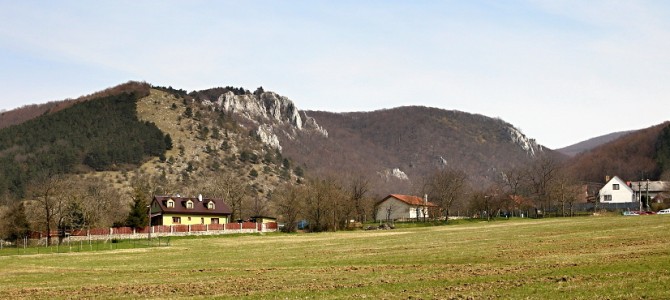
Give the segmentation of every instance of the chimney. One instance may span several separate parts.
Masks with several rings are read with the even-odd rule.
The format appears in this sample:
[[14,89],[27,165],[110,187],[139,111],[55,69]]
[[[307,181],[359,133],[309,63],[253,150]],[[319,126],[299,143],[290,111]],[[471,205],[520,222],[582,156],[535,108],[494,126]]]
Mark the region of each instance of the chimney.
[[605,176],[605,181],[606,183],[610,181],[610,176],[608,175]]
[[428,201],[428,195],[426,194],[424,194],[424,205],[427,205]]
[[203,201],[203,197],[202,194],[200,194],[198,195],[198,199],[201,203]]

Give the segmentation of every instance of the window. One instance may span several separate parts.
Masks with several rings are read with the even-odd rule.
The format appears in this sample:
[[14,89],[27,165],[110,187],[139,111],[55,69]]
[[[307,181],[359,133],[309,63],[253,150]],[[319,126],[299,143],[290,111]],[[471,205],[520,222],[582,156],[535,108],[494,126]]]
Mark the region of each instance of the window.
[[172,217],[172,223],[175,224],[181,224],[181,217]]
[[201,224],[204,224],[205,223],[204,218],[201,218]]
[[619,184],[613,184],[613,190],[619,190],[620,188]]
[[166,206],[169,208],[174,208],[174,206],[175,202],[171,199],[169,201],[168,199]]
[[186,208],[189,209],[193,209],[193,202],[190,200],[186,202]]
[[219,224],[219,218],[212,218],[211,220],[211,224]]
[[215,208],[215,203],[211,201],[209,203],[208,201],[207,208],[210,210],[214,210]]
[[191,221],[191,217],[188,217],[188,221]]
[[604,195],[604,201],[612,201],[612,195]]

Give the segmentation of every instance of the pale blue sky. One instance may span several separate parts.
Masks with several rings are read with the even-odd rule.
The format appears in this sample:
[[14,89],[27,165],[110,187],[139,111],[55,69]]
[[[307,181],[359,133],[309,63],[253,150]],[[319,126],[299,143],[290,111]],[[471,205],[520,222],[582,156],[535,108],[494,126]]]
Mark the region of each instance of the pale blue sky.
[[192,90],[228,85],[239,86],[252,90],[260,86],[291,98],[300,109],[335,111],[367,111],[407,105],[422,105],[463,111],[501,118],[520,128],[526,135],[551,148],[557,148],[610,132],[648,127],[670,119],[666,109],[670,92],[670,6],[667,1],[521,1],[174,1],[18,1],[0,0],[0,109],[10,109],[28,104],[74,98],[131,80]]

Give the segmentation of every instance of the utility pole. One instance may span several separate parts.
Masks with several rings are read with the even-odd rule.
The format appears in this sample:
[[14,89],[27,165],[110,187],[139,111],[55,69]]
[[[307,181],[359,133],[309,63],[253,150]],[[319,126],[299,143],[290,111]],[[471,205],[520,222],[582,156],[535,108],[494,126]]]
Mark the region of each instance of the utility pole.
[[645,204],[647,211],[649,207],[649,179],[647,179],[646,186],[646,202]]
[[642,182],[638,181],[638,193],[639,207],[639,211],[642,211],[642,200],[641,196],[642,198],[641,189],[641,183]]
[[151,220],[151,205],[149,205],[147,206],[148,210],[148,239],[150,242],[151,238],[151,231],[152,227]]

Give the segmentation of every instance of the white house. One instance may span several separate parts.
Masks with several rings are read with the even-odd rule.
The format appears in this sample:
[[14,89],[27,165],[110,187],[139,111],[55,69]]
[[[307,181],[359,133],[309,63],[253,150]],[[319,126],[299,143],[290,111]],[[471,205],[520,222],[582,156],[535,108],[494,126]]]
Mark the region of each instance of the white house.
[[599,201],[602,203],[627,203],[636,202],[635,197],[634,191],[621,179],[617,176],[615,176],[606,183],[604,187],[600,189],[599,196]]
[[376,205],[376,211],[375,220],[380,221],[403,220],[419,219],[430,218],[430,211],[439,207],[435,204],[427,201],[427,196],[422,199],[419,197],[406,195],[392,194],[379,201]]

